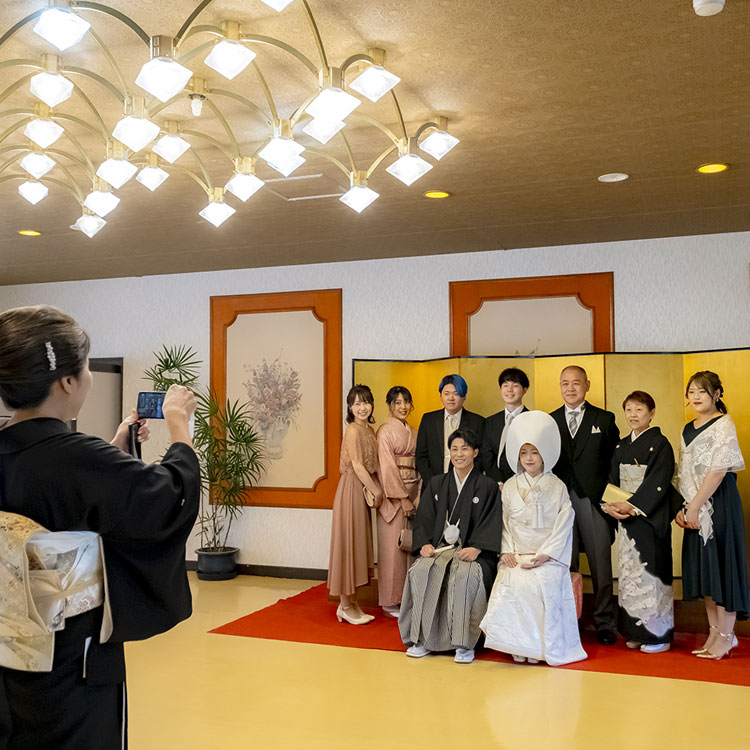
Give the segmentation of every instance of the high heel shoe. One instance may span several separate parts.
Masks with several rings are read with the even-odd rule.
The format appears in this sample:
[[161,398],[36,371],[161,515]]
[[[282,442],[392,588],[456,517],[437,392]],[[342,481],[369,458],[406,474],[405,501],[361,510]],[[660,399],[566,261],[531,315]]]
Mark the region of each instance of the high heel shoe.
[[709,634],[703,646],[699,648],[692,651],[692,655],[698,655],[703,653],[707,653],[715,641],[716,639],[716,635],[719,631],[718,626],[713,625],[709,625]]
[[343,607],[339,605],[336,612],[336,616],[339,622],[345,621],[354,625],[361,625],[366,624],[374,620],[374,617],[364,614],[360,617],[349,615]]
[[696,654],[697,658],[701,658],[715,660],[719,660],[725,657],[730,658],[734,649],[738,644],[737,639],[733,632],[726,634],[718,632],[718,637],[711,646],[715,648],[716,642],[720,639],[724,640],[724,644],[729,644],[727,650],[722,653],[717,654],[710,651]]

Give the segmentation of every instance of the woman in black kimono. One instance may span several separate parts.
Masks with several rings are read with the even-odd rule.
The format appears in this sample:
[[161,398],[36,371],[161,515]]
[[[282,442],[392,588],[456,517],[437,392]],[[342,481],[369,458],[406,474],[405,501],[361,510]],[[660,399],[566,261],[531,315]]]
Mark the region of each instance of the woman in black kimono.
[[673,639],[673,616],[671,522],[675,494],[671,484],[675,463],[673,448],[657,427],[650,425],[655,413],[655,402],[647,392],[635,391],[625,398],[622,406],[632,432],[615,446],[609,482],[632,494],[628,500],[605,503],[603,509],[611,516],[618,519],[619,571],[618,597],[619,607],[618,629],[626,639],[628,647],[647,653],[667,652]]
[[[128,424],[122,423],[112,443],[70,431],[64,423],[77,416],[93,380],[88,368],[89,338],[73,319],[54,308],[41,306],[12,309],[0,314],[0,398],[15,414],[0,432],[0,531],[6,540],[25,528],[20,555],[26,555],[32,538],[46,539],[77,535],[93,539],[93,562],[80,586],[62,592],[62,606],[51,633],[41,633],[38,659],[33,659],[22,627],[0,641],[0,750],[109,750],[126,746],[124,641],[142,639],[164,631],[191,615],[191,600],[185,569],[185,544],[197,514],[199,498],[199,465],[191,443],[188,421],[195,407],[195,397],[182,386],[172,386],[165,396],[163,411],[172,444],[159,464],[147,465],[127,455]],[[24,583],[24,566],[8,567],[8,544],[1,551],[0,569],[14,573],[17,585],[31,585],[31,607],[37,607],[31,574]],[[64,587],[69,570],[63,553],[45,570]],[[0,592],[0,616],[10,616],[14,606],[12,582]],[[43,656],[45,640],[50,648],[46,665]]]

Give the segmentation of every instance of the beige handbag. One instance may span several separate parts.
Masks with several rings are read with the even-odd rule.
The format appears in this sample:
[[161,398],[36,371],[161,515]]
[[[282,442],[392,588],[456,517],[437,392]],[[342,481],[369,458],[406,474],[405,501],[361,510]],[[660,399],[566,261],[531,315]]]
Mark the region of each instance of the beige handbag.
[[398,548],[404,552],[411,553],[412,549],[412,521],[415,515],[415,511],[408,514],[404,514],[404,526],[399,535],[398,544]]
[[380,497],[376,497],[367,487],[363,486],[363,493],[364,499],[367,505],[371,508],[377,509],[380,505],[382,500],[382,494]]

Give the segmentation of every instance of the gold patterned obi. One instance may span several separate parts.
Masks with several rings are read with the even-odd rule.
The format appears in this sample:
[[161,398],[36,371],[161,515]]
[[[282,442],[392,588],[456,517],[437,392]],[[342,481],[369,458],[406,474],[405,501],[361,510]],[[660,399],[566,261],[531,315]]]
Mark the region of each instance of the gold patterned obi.
[[[50,671],[52,667],[55,632],[65,628],[65,619],[91,610],[103,604],[105,597],[105,579],[100,537],[91,531],[50,532],[30,519],[20,515],[0,511],[0,666],[24,671],[39,672]],[[104,643],[111,633],[111,618],[107,611],[99,638]]]
[[407,482],[412,482],[417,481],[417,476],[415,460],[415,456],[395,456],[395,462],[397,467],[402,481]]

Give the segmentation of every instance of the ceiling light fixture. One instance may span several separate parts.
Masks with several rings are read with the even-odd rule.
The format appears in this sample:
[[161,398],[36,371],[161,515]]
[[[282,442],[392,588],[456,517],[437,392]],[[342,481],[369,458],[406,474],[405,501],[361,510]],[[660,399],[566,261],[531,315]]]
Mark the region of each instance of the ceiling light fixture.
[[281,120],[274,128],[274,135],[262,149],[257,154],[284,177],[288,176],[306,161],[300,154],[305,150],[304,146],[294,141],[291,136],[292,129],[290,120]]
[[112,132],[112,136],[128,147],[132,152],[137,152],[143,149],[157,137],[160,131],[159,126],[145,118],[128,115],[122,118],[117,124]]
[[102,184],[97,178],[94,188],[86,197],[82,205],[95,214],[103,218],[116,208],[120,202],[120,198],[111,192],[108,185]]
[[[90,24],[67,8],[53,6],[43,11],[32,30],[62,52],[78,43],[90,28]],[[50,5],[54,2],[55,6],[60,5],[60,0],[51,0]]]
[[696,171],[702,174],[715,174],[720,173],[727,170],[729,165],[725,163],[707,163],[701,165],[696,168]]
[[18,188],[18,193],[31,204],[35,205],[47,196],[49,191],[47,187],[42,182],[29,180],[20,184]]
[[367,186],[367,173],[364,171],[351,172],[350,179],[350,189],[339,198],[340,201],[351,208],[358,213],[360,213],[378,198],[379,194]]
[[262,0],[266,5],[279,12],[283,11],[294,0]]
[[41,232],[40,232],[36,230],[18,230],[18,234],[23,236],[34,237],[41,236]]
[[385,170],[398,179],[408,187],[433,168],[431,164],[420,157],[417,153],[418,146],[416,136],[404,141],[399,142],[399,158]]
[[611,183],[624,181],[629,179],[629,175],[626,173],[613,172],[615,173],[608,173],[600,175],[597,180],[604,183]]
[[126,159],[123,147],[116,142],[109,142],[107,148],[107,159],[99,165],[96,175],[116,189],[120,188],[134,176],[137,171],[137,167]]
[[[171,164],[173,163],[189,149],[191,144],[175,132],[168,132],[159,139],[153,147],[152,150]],[[176,128],[176,123],[170,125]]]
[[254,174],[255,164],[255,160],[247,157],[235,159],[235,173],[231,179],[226,183],[225,188],[243,202],[245,202],[260,189],[266,184]]
[[29,122],[24,129],[23,134],[43,149],[47,148],[57,141],[65,130],[52,120],[47,118],[38,118]]
[[102,218],[84,209],[84,212],[70,228],[82,232],[91,239],[108,223]]
[[303,132],[316,140],[320,143],[324,145],[330,141],[332,137],[345,127],[344,121],[322,121],[313,117],[303,128]]
[[246,47],[242,42],[229,39],[224,39],[215,45],[205,60],[206,65],[217,71],[228,80],[232,80],[248,66],[256,56],[255,52]]
[[693,0],[693,9],[698,16],[706,17],[715,15],[719,13],[723,10],[725,4],[725,0]]
[[19,164],[28,173],[37,180],[49,172],[57,163],[45,154],[37,152],[30,152],[20,160]]
[[236,212],[234,208],[224,202],[223,198],[224,188],[214,188],[209,191],[209,202],[207,206],[199,212],[199,215],[218,228],[225,221]]
[[401,79],[388,71],[382,65],[371,65],[364,70],[349,86],[353,90],[369,99],[373,102],[377,102],[380,98],[397,85]]
[[432,199],[442,199],[447,198],[452,196],[452,193],[446,191],[438,190],[430,190],[423,193],[424,197]]
[[42,54],[42,66],[45,70],[30,77],[30,92],[39,99],[50,107],[55,107],[70,98],[74,88],[74,84],[58,72],[62,60],[56,55]]
[[193,73],[174,59],[174,38],[163,35],[151,36],[150,45],[151,60],[143,65],[135,81],[137,85],[164,103],[183,91]]

